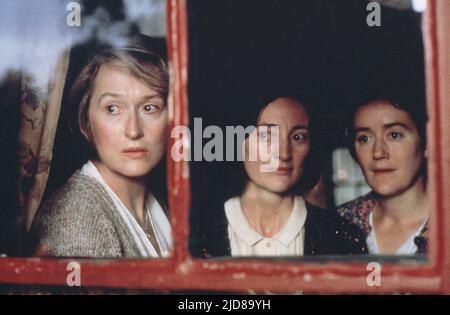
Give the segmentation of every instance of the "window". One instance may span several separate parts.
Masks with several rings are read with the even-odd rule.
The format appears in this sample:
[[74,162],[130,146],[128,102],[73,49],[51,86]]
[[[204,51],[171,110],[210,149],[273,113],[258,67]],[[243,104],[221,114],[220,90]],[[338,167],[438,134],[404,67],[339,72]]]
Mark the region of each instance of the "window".
[[349,154],[347,148],[338,148],[333,151],[332,159],[333,163],[333,180],[335,188],[334,193],[335,203],[339,205],[363,195],[369,192],[370,190],[359,167]]
[[[168,200],[172,218],[175,246],[172,257],[167,261],[151,260],[117,260],[111,261],[77,260],[83,272],[81,283],[83,287],[140,288],[183,290],[212,290],[247,291],[252,290],[323,292],[365,292],[372,293],[391,292],[444,293],[450,291],[448,271],[450,247],[450,231],[444,227],[450,223],[450,217],[444,206],[450,202],[447,192],[450,184],[446,179],[450,173],[450,166],[447,162],[450,156],[448,148],[450,143],[449,124],[445,119],[450,113],[450,92],[447,87],[450,70],[447,54],[450,42],[447,30],[450,26],[450,4],[444,0],[429,1],[424,21],[427,86],[427,102],[429,115],[428,134],[430,195],[433,206],[430,233],[431,244],[427,264],[421,264],[408,261],[399,263],[388,259],[382,260],[382,286],[367,286],[368,273],[366,260],[355,260],[350,262],[343,260],[322,261],[306,259],[302,261],[249,259],[231,260],[202,260],[191,256],[187,244],[190,230],[189,211],[193,209],[198,197],[194,192],[196,188],[191,183],[189,164],[185,162],[168,161]],[[167,5],[167,45],[171,69],[170,118],[171,127],[190,124],[190,109],[195,107],[188,91],[188,84],[192,79],[191,72],[196,65],[188,63],[197,57],[188,46],[188,24],[200,22],[190,9],[195,4],[184,1],[168,0]],[[70,259],[49,259],[2,257],[0,261],[0,283],[65,285],[68,273],[67,268]],[[171,139],[171,146],[178,139]],[[231,83],[234,78],[228,78]],[[205,126],[210,122],[204,121]]]

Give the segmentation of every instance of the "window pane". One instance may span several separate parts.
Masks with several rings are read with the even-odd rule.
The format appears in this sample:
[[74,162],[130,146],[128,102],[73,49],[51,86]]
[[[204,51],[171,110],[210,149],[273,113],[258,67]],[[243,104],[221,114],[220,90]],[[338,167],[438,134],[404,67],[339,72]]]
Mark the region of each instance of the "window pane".
[[[189,1],[190,70],[189,75],[189,104],[192,142],[190,156],[192,198],[190,248],[194,256],[201,257],[229,256],[234,250],[242,255],[299,256],[311,254],[331,255],[351,253],[358,254],[358,245],[367,248],[365,240],[374,226],[383,235],[386,228],[383,220],[370,224],[372,211],[381,204],[377,198],[387,201],[390,194],[374,180],[370,181],[371,172],[391,185],[401,190],[420,179],[420,185],[426,186],[425,136],[421,128],[426,121],[425,104],[423,49],[421,29],[421,14],[411,1],[378,1],[381,5],[360,1],[333,2],[329,1],[224,1],[209,2]],[[363,161],[363,151],[356,147],[355,162],[346,149],[355,145],[356,138],[353,113],[360,105],[369,105],[375,101],[384,101],[375,106],[388,109],[386,117],[397,123],[398,114],[412,124],[412,137],[416,140],[417,161],[403,160],[409,149],[402,147],[398,152],[382,147],[384,163],[371,168]],[[252,139],[252,130],[246,136],[242,129],[251,125],[258,127],[256,141],[280,136],[278,177],[251,172],[251,165],[238,161],[243,139]],[[410,227],[391,240],[377,237],[381,254],[395,253],[408,255],[425,249],[428,211],[426,204],[426,188],[422,187],[418,196],[422,202]],[[305,207],[308,219],[317,211],[327,218],[331,232],[350,235],[351,245],[327,235],[326,228],[322,231],[310,227],[315,225],[297,218],[298,234],[288,228],[292,212]],[[375,120],[363,123],[364,132],[369,126],[375,137],[388,147],[406,133]],[[307,134],[311,152],[317,149],[312,165],[300,152],[299,138],[293,124],[303,125],[298,112],[305,109],[311,134]],[[335,211],[342,203],[363,196],[373,189],[377,190],[376,197],[372,192],[352,207],[352,211]],[[291,143],[291,155],[283,160],[283,141]],[[279,131],[261,132],[258,124],[280,127]],[[295,195],[312,205],[324,208],[320,210],[307,205],[300,208]],[[232,131],[238,126],[242,126],[241,141]],[[400,172],[413,173],[409,180],[401,180]],[[358,223],[359,233],[347,226],[347,222]],[[297,112],[277,112],[278,108],[296,108]],[[331,243],[326,249],[315,244],[322,241]],[[286,240],[279,236],[288,234],[296,236]],[[300,165],[300,180],[297,176],[295,165]],[[364,239],[362,243],[354,242],[356,235]],[[313,165],[319,169],[319,174],[312,173]],[[276,218],[277,213],[285,214],[281,219]],[[290,119],[279,121],[284,114]],[[355,210],[360,205],[365,211]],[[337,223],[346,220],[343,227]],[[324,250],[311,250],[315,246]]]
[[9,255],[29,255],[74,256],[99,258],[114,257],[167,257],[172,247],[171,227],[168,220],[165,154],[167,118],[168,68],[166,60],[166,2],[162,0],[126,0],[122,1],[44,1],[37,3],[22,1],[6,4],[7,8],[1,12],[0,42],[3,48],[0,54],[0,74],[2,105],[1,137],[6,143],[1,165],[7,176],[2,177],[2,198],[0,252]]

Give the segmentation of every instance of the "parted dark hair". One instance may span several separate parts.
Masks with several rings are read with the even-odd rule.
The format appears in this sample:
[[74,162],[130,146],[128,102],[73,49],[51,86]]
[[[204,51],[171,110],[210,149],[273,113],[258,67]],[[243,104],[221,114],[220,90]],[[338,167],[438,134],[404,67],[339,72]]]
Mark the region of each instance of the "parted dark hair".
[[357,111],[362,107],[378,101],[385,102],[400,110],[404,111],[409,114],[417,129],[421,142],[421,148],[425,151],[427,142],[426,131],[426,126],[428,118],[425,103],[425,95],[424,90],[411,90],[407,91],[406,88],[397,88],[394,91],[394,88],[381,91],[372,91],[364,96],[359,98],[354,101],[345,132],[347,145],[352,157],[358,162],[356,155],[354,140],[355,136],[354,127],[354,119]]
[[[274,90],[254,95],[246,101],[249,102],[243,106],[240,118],[234,121],[235,125],[240,124],[245,128],[249,126],[256,126],[258,120],[263,110],[271,103],[275,100],[282,97],[295,99],[303,106],[308,115],[309,121],[310,150],[304,162],[303,172],[298,182],[292,187],[290,192],[294,194],[300,194],[311,190],[318,182],[321,172],[322,155],[320,149],[319,130],[316,117],[316,113],[309,100],[298,95],[290,89],[274,89]],[[245,170],[243,162],[238,162],[237,166],[238,170],[237,175],[239,178],[237,181],[233,178],[232,192],[227,195],[231,196],[241,195],[249,179],[248,175]],[[241,143],[236,144],[241,146]]]
[[162,57],[150,50],[139,46],[131,47],[108,47],[101,50],[84,66],[71,87],[70,98],[71,108],[77,108],[78,127],[81,133],[91,146],[93,146],[88,117],[89,104],[92,96],[96,76],[101,66],[105,64],[117,66],[124,68],[146,85],[158,93],[166,100],[168,95],[169,79],[167,65]]

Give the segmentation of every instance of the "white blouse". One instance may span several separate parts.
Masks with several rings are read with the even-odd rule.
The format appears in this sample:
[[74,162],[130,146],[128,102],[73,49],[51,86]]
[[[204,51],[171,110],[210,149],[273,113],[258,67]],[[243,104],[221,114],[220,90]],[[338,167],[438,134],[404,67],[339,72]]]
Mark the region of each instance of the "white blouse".
[[[413,240],[420,235],[428,219],[428,217],[415,232],[411,234],[409,238],[399,247],[395,253],[395,255],[414,255],[417,251],[417,247]],[[376,239],[375,230],[373,222],[373,210],[369,215],[369,223],[371,227],[371,230],[369,234],[366,239],[367,249],[368,247],[369,254],[380,255]]]
[[304,251],[304,226],[306,219],[307,213],[305,201],[302,197],[296,196],[294,199],[293,209],[286,223],[276,235],[272,237],[265,237],[259,234],[250,224],[242,210],[239,197],[232,198],[225,202],[224,206],[226,215],[228,222],[228,233],[230,242],[231,256],[302,256]]
[[[142,256],[145,257],[159,257],[156,250],[148,238],[145,232],[136,220],[132,213],[129,211],[120,199],[113,191],[104,180],[98,170],[92,162],[88,161],[81,169],[81,174],[89,176],[97,180],[105,189],[112,199],[117,210],[125,222],[131,233]],[[172,235],[170,223],[162,208],[152,193],[148,193],[145,203],[146,214],[154,230],[157,242],[163,257],[167,257],[172,247]]]

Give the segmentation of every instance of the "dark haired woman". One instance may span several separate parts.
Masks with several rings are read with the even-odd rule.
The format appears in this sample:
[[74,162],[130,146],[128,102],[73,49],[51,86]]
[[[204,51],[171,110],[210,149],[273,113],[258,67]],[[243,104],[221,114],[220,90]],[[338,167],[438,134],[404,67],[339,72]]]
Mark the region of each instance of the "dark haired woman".
[[166,214],[148,187],[151,172],[164,156],[166,142],[168,78],[167,67],[162,58],[147,49],[129,47],[105,49],[96,55],[82,70],[71,89],[71,100],[78,108],[78,123],[81,132],[91,147],[92,158],[69,179],[67,183],[42,204],[33,223],[29,236],[31,251],[37,255],[90,257],[160,257],[167,256],[172,245],[171,228]]
[[298,183],[306,179],[302,176],[309,171],[307,160],[311,161],[314,142],[310,140],[313,134],[310,117],[303,103],[293,97],[277,97],[266,103],[263,109],[257,113],[256,127],[243,142],[244,164],[247,180],[244,188],[240,195],[227,200],[224,205],[224,215],[210,225],[210,229],[205,231],[202,250],[204,256],[284,256],[358,254],[366,252],[362,235],[357,227],[346,222],[334,212],[318,208],[306,202],[296,191]]
[[387,98],[375,98],[359,104],[353,116],[350,149],[353,155],[360,166],[367,182],[373,191],[366,195],[339,207],[338,212],[350,221],[358,224],[365,233],[365,237],[368,249],[371,254],[402,255],[424,254],[427,250],[427,238],[429,207],[426,189],[426,151],[425,128],[426,115],[422,112],[406,107],[396,100]]

